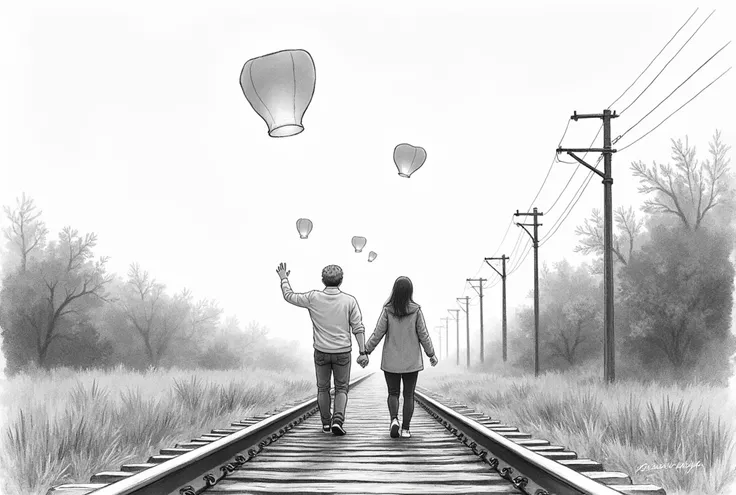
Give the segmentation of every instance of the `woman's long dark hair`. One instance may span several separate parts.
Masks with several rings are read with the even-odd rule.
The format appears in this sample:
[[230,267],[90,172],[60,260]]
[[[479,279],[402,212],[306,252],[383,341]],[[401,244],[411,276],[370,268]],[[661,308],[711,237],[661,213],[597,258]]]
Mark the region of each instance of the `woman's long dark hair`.
[[410,279],[404,276],[400,276],[396,280],[393,287],[391,295],[386,305],[391,307],[395,315],[402,317],[409,314],[409,304],[414,302],[412,298],[413,294],[413,285]]

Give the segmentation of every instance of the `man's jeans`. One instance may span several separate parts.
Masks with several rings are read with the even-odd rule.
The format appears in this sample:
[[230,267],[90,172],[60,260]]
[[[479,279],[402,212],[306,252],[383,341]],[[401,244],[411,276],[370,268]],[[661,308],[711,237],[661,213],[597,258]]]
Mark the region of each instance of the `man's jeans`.
[[[335,422],[342,424],[345,418],[351,362],[351,353],[325,353],[315,349],[314,355],[318,394],[318,404],[323,425],[330,425],[331,419]],[[334,371],[335,399],[334,412],[331,418],[330,413],[331,398],[330,396],[331,376]]]

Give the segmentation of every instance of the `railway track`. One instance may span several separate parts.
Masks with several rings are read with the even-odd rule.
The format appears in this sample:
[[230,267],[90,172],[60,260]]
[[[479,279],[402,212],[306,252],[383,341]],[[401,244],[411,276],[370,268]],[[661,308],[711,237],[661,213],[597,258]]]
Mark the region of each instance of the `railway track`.
[[627,473],[605,472],[600,462],[578,458],[576,453],[538,439],[464,406],[418,390],[410,440],[389,438],[385,384],[382,376],[371,373],[352,380],[345,425],[348,435],[341,437],[323,433],[315,399],[290,405],[270,414],[246,419],[162,451],[144,463],[123,465],[120,470],[98,473],[86,484],[66,484],[49,489],[48,495],[161,495],[318,493],[351,494],[515,494],[666,495],[662,488],[651,485],[634,485]]

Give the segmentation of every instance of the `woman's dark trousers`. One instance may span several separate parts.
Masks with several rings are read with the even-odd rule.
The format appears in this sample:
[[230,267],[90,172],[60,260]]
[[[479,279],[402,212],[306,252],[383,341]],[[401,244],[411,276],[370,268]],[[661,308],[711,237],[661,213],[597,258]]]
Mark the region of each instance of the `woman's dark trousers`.
[[386,381],[388,389],[388,406],[391,419],[398,418],[399,398],[401,381],[403,381],[403,408],[402,429],[409,429],[414,410],[414,394],[418,377],[418,371],[407,373],[393,373],[384,371]]

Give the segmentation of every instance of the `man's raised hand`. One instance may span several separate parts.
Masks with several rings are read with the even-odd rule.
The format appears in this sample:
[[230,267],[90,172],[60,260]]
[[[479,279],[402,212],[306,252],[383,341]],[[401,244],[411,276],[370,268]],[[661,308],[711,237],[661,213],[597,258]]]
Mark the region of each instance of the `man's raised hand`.
[[287,271],[286,264],[286,263],[281,262],[283,263],[280,263],[276,271],[280,278],[282,280],[288,277],[291,271]]

